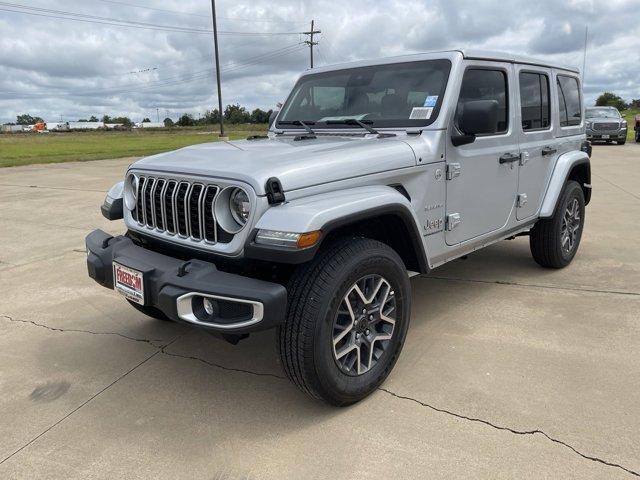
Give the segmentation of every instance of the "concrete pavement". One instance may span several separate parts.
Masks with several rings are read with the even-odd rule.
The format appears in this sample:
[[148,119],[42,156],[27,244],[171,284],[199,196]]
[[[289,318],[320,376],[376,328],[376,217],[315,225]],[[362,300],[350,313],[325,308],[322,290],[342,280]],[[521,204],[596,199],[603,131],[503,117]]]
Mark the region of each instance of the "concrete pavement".
[[338,410],[308,399],[285,380],[276,355],[273,331],[255,335],[234,347],[194,328],[146,319],[115,294],[96,285],[86,276],[83,237],[94,227],[121,234],[123,224],[107,222],[98,211],[106,190],[119,179],[131,159],[1,169],[0,179],[0,478],[129,478],[241,479],[324,478],[632,478],[640,476],[640,356],[640,180],[640,145],[596,146],[592,160],[594,193],[580,252],[571,266],[561,271],[542,270],[531,259],[526,238],[503,242],[413,280],[414,308],[407,344],[396,367],[380,391],[353,407]]

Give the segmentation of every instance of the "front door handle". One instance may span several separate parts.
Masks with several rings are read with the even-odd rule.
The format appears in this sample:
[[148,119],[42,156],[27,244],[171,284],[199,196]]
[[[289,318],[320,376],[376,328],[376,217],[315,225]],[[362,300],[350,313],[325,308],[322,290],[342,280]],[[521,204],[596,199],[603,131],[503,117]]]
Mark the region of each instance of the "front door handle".
[[556,149],[552,147],[544,147],[542,150],[542,156],[546,156],[555,154],[556,152],[557,154],[557,149]]
[[502,164],[518,162],[521,160],[521,154],[516,154],[509,153],[502,155],[499,159],[499,163]]

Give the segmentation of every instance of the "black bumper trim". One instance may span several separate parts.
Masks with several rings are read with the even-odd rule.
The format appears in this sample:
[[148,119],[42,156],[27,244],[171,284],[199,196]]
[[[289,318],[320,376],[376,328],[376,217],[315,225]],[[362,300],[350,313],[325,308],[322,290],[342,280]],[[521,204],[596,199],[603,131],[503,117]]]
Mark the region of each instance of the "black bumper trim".
[[193,292],[252,301],[261,303],[264,309],[262,321],[246,327],[218,329],[214,327],[200,326],[210,330],[233,334],[242,334],[272,328],[282,323],[286,315],[287,295],[286,288],[279,284],[219,271],[213,263],[192,259],[184,270],[184,275],[179,277],[179,271],[186,263],[182,260],[164,255],[135,245],[131,239],[121,236],[113,237],[99,229],[86,236],[88,274],[99,284],[110,289],[114,289],[113,272],[113,262],[141,271],[144,277],[145,305],[157,308],[174,321],[186,322],[178,317],[176,300],[182,295]]

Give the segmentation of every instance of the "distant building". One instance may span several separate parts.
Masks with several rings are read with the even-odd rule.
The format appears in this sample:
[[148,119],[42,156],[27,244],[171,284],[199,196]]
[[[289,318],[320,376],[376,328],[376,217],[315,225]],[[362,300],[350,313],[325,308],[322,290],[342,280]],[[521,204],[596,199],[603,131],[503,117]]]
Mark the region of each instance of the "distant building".
[[124,124],[120,123],[105,123],[104,126],[107,129],[120,129],[125,127]]
[[15,133],[22,132],[23,130],[23,126],[21,125],[2,125],[0,130],[4,133]]
[[163,122],[140,122],[142,123],[137,123],[135,124],[135,128],[164,128],[165,126]]
[[97,130],[105,127],[104,122],[68,122],[69,130]]
[[70,127],[69,126],[69,122],[47,122],[47,129],[50,131],[69,131]]

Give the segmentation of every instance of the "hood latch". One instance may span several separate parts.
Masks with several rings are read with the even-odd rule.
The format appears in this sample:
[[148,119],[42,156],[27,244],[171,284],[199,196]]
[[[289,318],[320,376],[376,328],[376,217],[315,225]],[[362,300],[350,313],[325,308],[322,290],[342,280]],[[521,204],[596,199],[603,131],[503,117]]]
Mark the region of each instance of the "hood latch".
[[265,188],[266,193],[268,201],[268,203],[272,205],[276,204],[280,204],[285,202],[285,196],[279,178],[273,177],[267,180]]

